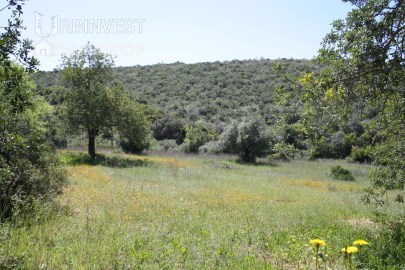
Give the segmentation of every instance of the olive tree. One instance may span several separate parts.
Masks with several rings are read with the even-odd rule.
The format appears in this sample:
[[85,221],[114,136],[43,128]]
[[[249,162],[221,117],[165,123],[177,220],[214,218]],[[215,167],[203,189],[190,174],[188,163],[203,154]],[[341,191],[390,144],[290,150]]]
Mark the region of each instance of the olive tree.
[[266,128],[266,125],[262,119],[258,118],[251,118],[245,120],[238,124],[232,122],[221,135],[219,143],[224,153],[234,153],[238,155],[242,162],[251,163],[256,162],[256,158],[265,156],[269,154],[271,149],[271,137]]
[[89,43],[81,50],[76,51],[70,56],[63,56],[61,65],[63,82],[68,90],[65,101],[67,121],[71,131],[83,130],[87,133],[88,141],[88,153],[93,159],[96,155],[95,142],[96,137],[100,134],[100,130],[105,127],[109,127],[112,125],[113,117],[111,108],[112,104],[109,99],[109,94],[108,94],[110,83],[112,79],[112,69],[114,62],[111,56],[103,53],[94,46]]

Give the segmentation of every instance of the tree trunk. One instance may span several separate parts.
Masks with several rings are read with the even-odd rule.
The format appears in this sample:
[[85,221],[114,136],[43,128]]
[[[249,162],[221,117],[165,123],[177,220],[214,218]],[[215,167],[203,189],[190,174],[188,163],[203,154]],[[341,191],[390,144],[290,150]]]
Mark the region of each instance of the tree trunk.
[[112,128],[111,130],[111,148],[115,147],[114,146],[114,134]]
[[95,146],[95,139],[97,135],[97,129],[96,129],[93,128],[88,130],[88,153],[92,159],[95,159],[96,155]]

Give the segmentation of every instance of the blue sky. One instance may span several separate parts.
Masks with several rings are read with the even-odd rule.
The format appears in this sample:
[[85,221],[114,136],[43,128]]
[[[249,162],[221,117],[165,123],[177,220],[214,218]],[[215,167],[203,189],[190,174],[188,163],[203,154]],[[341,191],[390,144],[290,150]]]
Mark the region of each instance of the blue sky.
[[[181,62],[190,63],[239,59],[270,58],[312,58],[317,52],[323,37],[330,31],[333,20],[345,17],[351,6],[339,0],[301,0],[285,1],[261,0],[239,1],[217,0],[193,1],[177,0],[165,1],[161,0],[137,1],[124,0],[116,1],[80,1],[76,0],[60,1],[31,0],[25,4],[23,18],[26,29],[23,36],[32,39],[37,48],[33,54],[41,61],[41,70],[50,70],[58,65],[62,53],[69,54],[85,45],[88,41],[116,57],[116,66],[150,65],[148,64]],[[52,17],[54,27],[52,31]]]

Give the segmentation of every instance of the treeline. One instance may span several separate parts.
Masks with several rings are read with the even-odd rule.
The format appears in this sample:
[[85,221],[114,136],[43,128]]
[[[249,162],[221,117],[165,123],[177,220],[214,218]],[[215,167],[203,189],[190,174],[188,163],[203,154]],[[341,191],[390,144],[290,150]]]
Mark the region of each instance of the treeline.
[[[187,152],[236,153],[243,151],[236,144],[238,134],[231,138],[227,134],[233,129],[235,135],[239,126],[256,125],[256,130],[265,130],[267,144],[262,144],[257,155],[271,155],[275,158],[288,160],[297,156],[307,156],[311,158],[344,158],[352,154],[354,159],[362,162],[371,160],[368,147],[372,142],[365,135],[363,126],[372,115],[372,107],[365,109],[371,115],[365,116],[364,111],[351,114],[349,118],[337,122],[326,113],[317,119],[319,123],[308,123],[308,112],[304,110],[303,90],[299,80],[308,74],[319,74],[322,67],[309,60],[280,59],[275,60],[262,59],[252,60],[189,64],[180,63],[145,66],[117,67],[112,70],[117,84],[121,85],[133,98],[138,103],[149,109],[151,124],[152,141],[144,146],[136,148],[139,153],[147,146],[166,150],[175,149]],[[61,72],[55,69],[51,72],[37,72],[35,76],[38,92],[56,107],[64,103],[66,93],[61,82]],[[57,130],[57,144],[61,147],[67,146],[67,139],[63,136],[68,136],[69,132]],[[114,135],[110,130],[105,130],[101,137],[113,139]],[[313,136],[313,125],[317,126],[318,136]],[[254,161],[256,157],[250,157],[245,160]],[[243,153],[244,158],[252,154]],[[228,138],[236,142],[226,142]]]

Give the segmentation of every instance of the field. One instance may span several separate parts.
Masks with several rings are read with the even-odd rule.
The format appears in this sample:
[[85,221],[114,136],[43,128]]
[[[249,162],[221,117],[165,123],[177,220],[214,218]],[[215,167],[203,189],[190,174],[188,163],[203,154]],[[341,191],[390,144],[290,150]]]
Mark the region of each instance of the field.
[[[358,239],[374,240],[378,238],[380,224],[374,220],[373,208],[360,202],[362,192],[368,183],[367,177],[370,166],[330,160],[312,161],[294,161],[287,163],[266,163],[255,165],[239,165],[234,158],[225,156],[132,156],[113,154],[107,156],[114,162],[93,166],[74,161],[79,152],[64,152],[70,179],[70,184],[59,198],[59,204],[37,209],[34,216],[23,218],[14,225],[2,226],[0,255],[6,261],[2,263],[16,269],[315,269],[315,251],[308,241],[314,238],[324,239],[328,245],[323,250],[326,266],[333,269],[343,269],[345,261],[340,249]],[[327,175],[329,167],[339,165],[350,170],[357,179],[353,182],[334,180]],[[372,252],[372,245],[363,251]],[[393,207],[393,211],[401,211]]]

